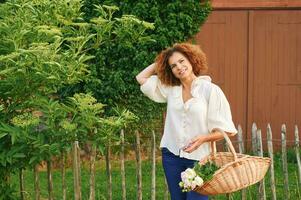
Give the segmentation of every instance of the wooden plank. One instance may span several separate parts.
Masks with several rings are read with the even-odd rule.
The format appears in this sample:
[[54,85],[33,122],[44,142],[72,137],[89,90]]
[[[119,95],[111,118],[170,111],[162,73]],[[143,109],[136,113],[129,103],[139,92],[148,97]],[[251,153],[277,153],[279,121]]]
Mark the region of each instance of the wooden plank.
[[79,171],[78,153],[78,141],[75,141],[73,144],[73,172],[74,188],[74,196],[75,200],[81,200],[81,195],[79,177],[80,176]]
[[212,77],[213,82],[219,85],[224,92],[231,106],[232,118],[235,124],[241,124],[243,129],[247,130],[246,124],[247,116],[247,73],[248,63],[247,59],[248,51],[247,53],[248,37],[248,11],[213,11],[208,18],[198,34],[196,34],[194,38],[197,44],[199,44],[206,54],[209,65],[209,70],[208,74]]
[[136,132],[136,162],[137,166],[136,169],[137,185],[137,200],[142,200],[142,176],[141,161],[140,138],[139,132],[137,130]]
[[289,190],[288,174],[287,157],[286,140],[286,128],[285,124],[283,124],[281,130],[281,137],[282,157],[282,163],[284,179],[284,195],[285,199],[290,199]]
[[270,184],[272,196],[272,200],[276,200],[277,199],[276,194],[275,178],[274,165],[273,147],[272,136],[272,130],[270,124],[268,124],[267,129],[267,142],[269,157],[271,158],[270,173]]
[[243,136],[243,131],[241,126],[239,123],[238,128],[237,139],[238,141],[239,153],[243,153],[241,154],[245,153],[245,150]]
[[121,150],[120,154],[121,164],[121,170],[122,186],[122,200],[126,200],[126,186],[125,169],[125,158],[124,153],[125,149],[124,147],[125,143],[124,138],[124,129],[122,129],[120,134],[121,144]]
[[169,193],[167,181],[165,176],[164,181],[165,188],[164,186],[165,189],[164,192],[164,200],[169,200]]
[[[288,124],[298,124],[300,121],[300,109],[301,105],[298,100],[301,94],[301,90],[298,88],[301,82],[300,75],[300,67],[301,60],[299,54],[301,37],[300,32],[301,14],[301,10],[257,10],[253,11],[253,27],[250,27],[250,35],[253,35],[253,41],[250,40],[250,53],[254,56],[249,58],[253,60],[249,67],[249,84],[251,88],[248,91],[249,95],[248,104],[250,104],[250,109],[248,110],[252,115],[250,120],[256,120],[258,127],[263,127],[268,121],[274,127],[280,126],[284,122]],[[286,141],[294,141],[293,126],[288,126]],[[281,134],[274,134],[274,140],[281,140]],[[275,149],[281,146],[274,146]],[[292,145],[292,143],[287,143],[287,145]],[[284,96],[287,98],[280,98]]]
[[40,200],[40,191],[39,176],[39,171],[38,166],[40,165],[36,164],[34,168],[34,184],[35,196],[35,200]]
[[257,153],[257,127],[255,123],[253,123],[252,126],[252,130],[251,134],[252,133],[251,137],[252,143],[252,151],[255,156]]
[[20,185],[19,183],[20,189],[20,198],[21,200],[25,200],[24,195],[25,190],[24,183],[24,172],[21,168],[19,171],[19,181]]
[[299,185],[301,185],[301,168],[300,153],[300,148],[299,144],[300,140],[299,139],[299,134],[298,127],[299,126],[295,125],[295,147],[296,157],[298,169],[298,175]]
[[[259,128],[257,131],[257,144],[258,150],[257,148],[258,154],[258,156],[263,157],[263,153],[262,136],[261,131]],[[262,200],[266,200],[265,183],[265,179],[262,179],[259,183],[259,199]]]
[[61,154],[61,172],[62,188],[62,199],[65,200],[66,200],[67,191],[66,184],[66,153],[64,150]]
[[53,200],[53,186],[52,171],[52,161],[50,157],[49,160],[47,162],[47,171],[48,187],[48,200]]
[[152,131],[152,176],[151,193],[151,200],[155,200],[156,198],[156,140],[155,133],[156,132]]
[[95,200],[95,164],[96,152],[96,148],[95,144],[92,144],[92,149],[90,155],[90,178],[89,182],[90,188],[89,200]]
[[80,149],[78,141],[76,145],[77,151],[77,160],[78,164],[77,162],[78,168],[78,173],[79,177],[78,175],[79,187],[79,196],[81,200],[82,198],[82,193],[81,188],[82,184],[81,175],[81,159],[80,154],[81,150]]
[[[244,154],[245,152],[244,144],[243,140],[243,136],[242,131],[243,133],[241,126],[242,125],[238,125],[238,130],[237,139],[238,141],[239,153]],[[246,200],[247,198],[247,191],[246,189],[242,189],[241,192],[241,200]]]
[[112,169],[110,159],[111,161],[111,141],[109,138],[107,145],[105,160],[106,160],[106,170],[107,180],[108,196],[108,200],[112,200]]
[[[254,54],[254,11],[248,11],[248,47],[247,54],[248,58],[247,59],[248,62],[247,79],[247,120],[246,139],[247,141],[251,139],[252,141],[252,134],[254,118],[253,111],[253,103],[254,101],[252,92],[254,87],[253,85],[254,73],[254,58],[253,60]],[[247,142],[247,149],[250,149]],[[251,134],[249,131],[251,128]]]
[[300,1],[282,0],[264,0],[266,1],[260,0],[226,0],[228,1],[222,0],[211,0],[211,4],[214,9],[242,9],[261,8],[299,8],[301,7],[301,3]]

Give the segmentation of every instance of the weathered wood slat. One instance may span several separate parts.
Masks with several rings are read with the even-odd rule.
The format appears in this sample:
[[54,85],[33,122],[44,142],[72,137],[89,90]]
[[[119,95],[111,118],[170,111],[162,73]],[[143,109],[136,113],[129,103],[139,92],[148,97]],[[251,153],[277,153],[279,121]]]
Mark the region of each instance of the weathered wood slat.
[[251,129],[252,137],[252,151],[255,156],[257,153],[257,134],[256,136],[257,127],[255,123],[253,123],[252,126],[252,131]]
[[168,200],[169,198],[169,193],[168,186],[166,178],[164,178],[165,191],[164,192],[164,200]]
[[39,177],[39,173],[38,164],[36,164],[34,168],[34,184],[35,196],[35,200],[40,200],[40,190]]
[[156,132],[152,131],[152,177],[151,194],[151,200],[155,200],[156,198],[156,140],[155,133]]
[[95,200],[95,167],[96,151],[96,147],[93,143],[90,157],[90,178],[89,182],[90,188],[89,200]]
[[65,200],[66,200],[67,191],[66,184],[66,165],[65,167],[66,163],[66,153],[64,150],[61,154],[61,172],[62,188],[62,199]]
[[299,144],[300,140],[299,139],[299,134],[298,127],[299,126],[295,125],[295,147],[296,157],[298,169],[298,177],[299,185],[301,185],[301,168],[300,153],[300,148]]
[[[261,131],[259,128],[257,131],[257,142],[258,152],[258,156],[263,157],[263,153],[262,136]],[[259,198],[260,200],[264,200],[266,199],[265,184],[265,179],[264,179],[259,182]]]
[[112,172],[110,160],[111,160],[111,141],[109,140],[107,145],[106,156],[105,155],[106,163],[106,169],[107,179],[108,195],[108,200],[112,200]]
[[79,176],[80,177],[79,167],[78,154],[79,148],[78,141],[75,141],[73,145],[73,169],[74,185],[74,196],[75,200],[81,200],[81,192]]
[[19,171],[19,175],[20,189],[20,198],[21,200],[25,200],[24,195],[25,190],[24,181],[24,172],[21,168]]
[[[239,152],[240,153],[244,154],[245,152],[244,144],[243,139],[243,135],[241,125],[238,125],[238,129],[237,138],[238,142]],[[241,192],[241,200],[245,200],[247,199],[247,195],[246,191],[247,193],[246,189],[242,189]]]
[[275,178],[274,169],[274,162],[273,149],[272,134],[272,130],[270,124],[268,124],[267,129],[267,144],[269,156],[271,159],[270,173],[270,184],[272,196],[272,200],[276,200],[277,199],[276,194]]
[[282,143],[281,141],[282,151],[282,163],[284,179],[284,195],[285,199],[290,199],[289,190],[288,174],[287,157],[286,140],[286,127],[284,123],[281,128],[281,137]]
[[124,144],[125,146],[124,137],[124,129],[122,129],[120,134],[121,144],[120,161],[121,159],[121,171],[122,187],[122,200],[126,200],[126,186],[125,169],[125,161],[124,150],[125,152]]
[[140,144],[140,136],[138,131],[136,131],[136,159],[137,167],[136,171],[137,181],[137,200],[142,200],[142,178],[141,161],[141,152],[140,147],[141,149]]
[[52,171],[52,164],[51,157],[47,162],[47,170],[48,186],[48,198],[49,200],[53,200],[53,186]]
[[79,142],[78,141],[76,145],[77,151],[77,160],[78,164],[77,162],[78,168],[78,172],[79,178],[78,176],[79,186],[79,191],[80,199],[82,199],[82,192],[81,188],[82,184],[82,180],[81,180],[82,178],[81,173],[82,175],[81,170],[81,158],[80,154],[81,150],[79,146]]

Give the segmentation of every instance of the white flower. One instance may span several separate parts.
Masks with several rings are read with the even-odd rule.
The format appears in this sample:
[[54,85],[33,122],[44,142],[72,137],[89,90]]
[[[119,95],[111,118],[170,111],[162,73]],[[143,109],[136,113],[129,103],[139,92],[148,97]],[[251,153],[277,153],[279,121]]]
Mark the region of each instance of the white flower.
[[197,186],[199,186],[203,185],[204,182],[202,178],[198,176],[196,176],[194,180],[194,182],[195,182]]
[[179,184],[180,187],[183,188],[182,192],[188,192],[194,189],[198,186],[202,186],[204,181],[203,180],[201,177],[197,176],[196,171],[195,173],[194,169],[188,168],[183,172],[181,173],[181,177],[182,181]]
[[190,185],[191,190],[193,190],[197,185],[195,181],[192,181]]
[[195,171],[193,169],[189,168],[185,170],[185,176],[189,179],[193,179],[196,175]]
[[182,180],[187,179],[186,172],[184,171],[182,172],[181,173],[181,178]]

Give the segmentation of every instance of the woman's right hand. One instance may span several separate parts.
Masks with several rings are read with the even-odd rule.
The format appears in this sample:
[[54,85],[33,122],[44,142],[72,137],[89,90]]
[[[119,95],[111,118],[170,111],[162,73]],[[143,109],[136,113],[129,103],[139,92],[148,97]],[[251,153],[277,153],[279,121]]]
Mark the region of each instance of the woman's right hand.
[[143,85],[147,80],[150,76],[156,74],[155,71],[156,66],[154,62],[153,64],[150,65],[140,72],[136,77],[137,82],[141,85]]

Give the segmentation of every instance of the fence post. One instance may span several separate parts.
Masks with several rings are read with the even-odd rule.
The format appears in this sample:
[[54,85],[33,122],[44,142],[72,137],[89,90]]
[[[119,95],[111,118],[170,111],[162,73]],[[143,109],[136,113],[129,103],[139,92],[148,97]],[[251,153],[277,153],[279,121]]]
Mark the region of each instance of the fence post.
[[136,172],[137,178],[137,200],[142,200],[142,178],[141,165],[141,161],[140,144],[140,136],[138,131],[136,131],[136,156],[137,168]]
[[39,174],[38,165],[37,163],[34,167],[34,184],[35,196],[35,200],[40,200],[40,191],[39,178]]
[[284,123],[281,128],[281,136],[282,144],[281,142],[282,150],[282,162],[284,178],[284,190],[286,199],[290,199],[289,194],[288,176],[288,170],[287,161],[287,157],[286,140],[286,127]]
[[298,168],[298,177],[299,185],[301,185],[301,168],[300,153],[299,144],[300,140],[299,142],[299,136],[298,127],[299,126],[295,125],[295,149],[297,162]]
[[126,200],[126,189],[125,172],[125,164],[124,147],[124,129],[122,129],[120,134],[121,142],[121,150],[120,154],[121,164],[121,170],[122,186],[122,200]]
[[47,159],[47,169],[48,185],[48,196],[49,194],[48,198],[49,200],[53,200],[53,187],[52,172],[52,163],[51,156],[48,161]]
[[61,168],[62,184],[62,188],[63,200],[66,200],[66,183],[65,179],[66,175],[66,171],[65,167],[66,161],[66,157],[65,153],[67,153],[63,150],[61,154]]
[[271,160],[270,171],[270,181],[272,197],[272,200],[276,200],[277,199],[276,196],[275,178],[274,171],[274,162],[273,149],[272,136],[272,132],[270,124],[268,124],[267,129],[267,143],[269,156]]
[[90,179],[89,183],[90,187],[90,191],[89,200],[95,200],[95,167],[96,151],[96,145],[94,144],[92,144],[92,147],[90,157]]
[[[257,142],[258,152],[258,156],[263,157],[263,153],[262,136],[260,128],[258,131],[257,129]],[[259,199],[261,200],[265,200],[266,198],[265,185],[265,181],[264,179],[259,182]]]
[[107,181],[108,186],[107,184],[108,190],[108,199],[111,200],[112,200],[112,174],[110,159],[111,161],[111,140],[109,139],[108,141],[106,155],[105,157],[106,161],[106,165],[107,179],[108,183]]
[[165,176],[164,178],[164,183],[165,187],[164,196],[164,200],[168,200],[169,198],[169,193],[167,181]]
[[[243,141],[242,130],[241,125],[238,125],[238,132],[237,136],[239,151],[239,153],[243,154],[244,153],[245,153],[244,145]],[[242,189],[241,194],[241,200],[246,200],[247,198],[246,189]]]
[[252,126],[252,132],[251,130],[252,134],[252,151],[255,156],[257,152],[256,153],[257,149],[257,137],[256,130],[257,132],[257,127],[255,123],[253,123]]
[[155,133],[156,132],[152,131],[152,178],[151,195],[151,200],[155,200],[156,198],[156,140]]
[[74,194],[75,200],[81,200],[81,193],[80,180],[80,176],[78,154],[79,148],[78,141],[75,141],[73,145],[73,167],[74,185]]
[[20,188],[20,199],[22,200],[26,199],[24,197],[25,188],[24,187],[24,173],[23,169],[21,169],[19,170],[19,174]]

